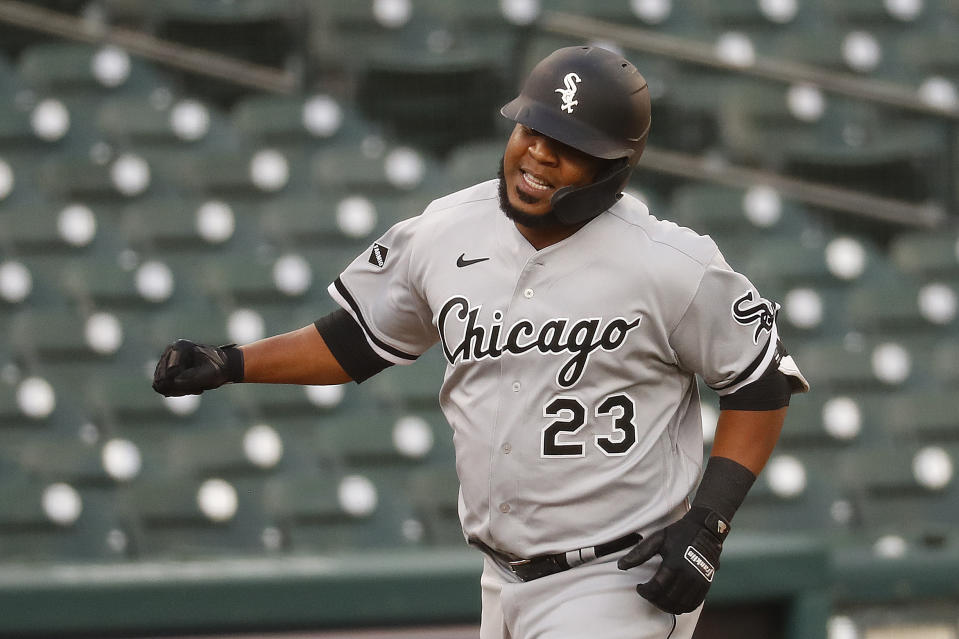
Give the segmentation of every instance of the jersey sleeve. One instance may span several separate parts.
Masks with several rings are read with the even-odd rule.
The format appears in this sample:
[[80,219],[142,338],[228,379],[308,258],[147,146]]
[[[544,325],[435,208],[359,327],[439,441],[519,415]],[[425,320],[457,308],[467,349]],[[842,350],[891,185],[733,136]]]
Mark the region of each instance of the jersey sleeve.
[[670,343],[681,367],[701,375],[706,384],[722,397],[731,394],[756,381],[777,364],[780,371],[796,380],[795,389],[802,391],[808,390],[808,385],[791,358],[782,354],[776,322],[779,305],[762,297],[747,277],[731,269],[718,250],[706,267],[697,289],[683,316],[670,336]]
[[328,289],[333,299],[356,320],[374,352],[392,364],[410,364],[439,339],[432,322],[432,313],[421,291],[420,284],[413,275],[415,271],[415,241],[421,218],[417,217],[396,224],[366,250],[353,260]]

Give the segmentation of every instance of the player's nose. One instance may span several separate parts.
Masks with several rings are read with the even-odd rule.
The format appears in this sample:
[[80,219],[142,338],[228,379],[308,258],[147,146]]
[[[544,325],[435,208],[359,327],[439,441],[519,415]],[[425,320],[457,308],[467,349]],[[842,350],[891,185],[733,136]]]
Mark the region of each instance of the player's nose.
[[558,155],[550,139],[542,135],[538,135],[533,137],[528,148],[528,153],[533,159],[542,164],[553,166],[558,163]]

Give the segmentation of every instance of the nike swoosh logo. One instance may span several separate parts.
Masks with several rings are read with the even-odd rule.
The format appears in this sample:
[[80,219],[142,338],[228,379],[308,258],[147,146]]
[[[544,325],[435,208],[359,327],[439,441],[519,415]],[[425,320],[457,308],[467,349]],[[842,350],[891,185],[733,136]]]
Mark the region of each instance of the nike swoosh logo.
[[456,263],[457,267],[461,268],[475,264],[481,262],[486,261],[490,259],[489,257],[478,258],[469,260],[465,259],[465,252],[458,257]]

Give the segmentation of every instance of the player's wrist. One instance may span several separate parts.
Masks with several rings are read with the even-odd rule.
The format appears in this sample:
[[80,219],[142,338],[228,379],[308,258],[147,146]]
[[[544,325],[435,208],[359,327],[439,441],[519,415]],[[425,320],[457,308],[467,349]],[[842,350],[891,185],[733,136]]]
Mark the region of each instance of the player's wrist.
[[243,382],[245,377],[244,358],[243,351],[235,344],[229,344],[220,347],[226,360],[225,371],[228,382],[235,383]]
[[748,468],[729,458],[714,456],[709,458],[698,490],[691,507],[714,512],[725,521],[727,527],[744,500],[756,477]]

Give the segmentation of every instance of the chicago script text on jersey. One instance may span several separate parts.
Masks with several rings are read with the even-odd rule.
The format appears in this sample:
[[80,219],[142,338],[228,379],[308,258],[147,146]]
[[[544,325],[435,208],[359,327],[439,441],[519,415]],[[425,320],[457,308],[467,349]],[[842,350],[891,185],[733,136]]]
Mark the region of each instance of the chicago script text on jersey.
[[597,350],[614,351],[623,345],[629,333],[640,325],[642,317],[628,320],[620,316],[605,323],[602,318],[585,318],[574,322],[567,318],[550,318],[538,327],[530,320],[520,319],[507,328],[503,326],[503,313],[497,309],[492,315],[492,322],[488,328],[477,323],[482,306],[473,306],[466,297],[456,296],[449,299],[442,307],[437,317],[437,325],[446,359],[453,366],[458,361],[480,360],[487,358],[498,358],[507,353],[517,355],[533,351],[545,354],[571,353],[557,374],[557,384],[568,389],[581,379],[591,354]]

